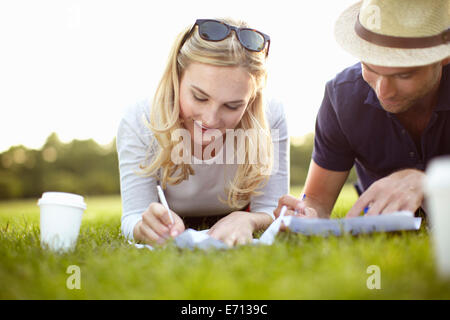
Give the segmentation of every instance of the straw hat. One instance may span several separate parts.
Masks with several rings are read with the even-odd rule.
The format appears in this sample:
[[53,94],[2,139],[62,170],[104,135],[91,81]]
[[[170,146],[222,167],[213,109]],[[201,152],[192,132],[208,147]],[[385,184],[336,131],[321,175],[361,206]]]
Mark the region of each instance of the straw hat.
[[376,65],[390,67],[402,67],[428,65],[450,57],[450,0],[363,0],[344,11],[338,19],[335,25],[335,39],[343,48],[362,61]]

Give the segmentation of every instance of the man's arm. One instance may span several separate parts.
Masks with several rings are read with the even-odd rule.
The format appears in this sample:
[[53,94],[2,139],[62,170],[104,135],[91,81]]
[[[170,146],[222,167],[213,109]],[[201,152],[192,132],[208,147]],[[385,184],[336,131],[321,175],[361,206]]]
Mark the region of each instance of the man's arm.
[[310,215],[317,216],[321,218],[329,218],[337,198],[348,176],[349,171],[335,171],[324,169],[311,160],[310,166],[305,184],[304,192],[307,196],[303,201],[290,195],[286,195],[280,198],[277,209],[274,212],[275,216],[279,216],[282,205],[286,205],[288,209],[292,211],[297,210],[301,215]]
[[[286,205],[289,210],[296,210],[300,216],[313,217],[329,218],[333,207],[343,185],[354,163],[356,155],[353,145],[349,140],[351,134],[344,132],[343,128],[349,128],[352,124],[352,113],[346,108],[348,99],[340,99],[339,97],[347,97],[351,91],[343,89],[339,95],[338,91],[343,87],[336,87],[336,80],[327,82],[323,100],[317,116],[316,122],[313,153],[304,190],[306,197],[303,202],[291,196],[287,195],[279,199],[278,207],[273,213],[279,216],[282,205]],[[287,214],[291,214],[294,212],[288,211]]]
[[316,164],[313,159],[311,161],[305,185],[304,192],[306,195],[304,202],[305,207],[310,207],[316,210],[317,213],[320,218],[329,218],[338,196],[348,176],[350,171],[333,171],[325,169]]

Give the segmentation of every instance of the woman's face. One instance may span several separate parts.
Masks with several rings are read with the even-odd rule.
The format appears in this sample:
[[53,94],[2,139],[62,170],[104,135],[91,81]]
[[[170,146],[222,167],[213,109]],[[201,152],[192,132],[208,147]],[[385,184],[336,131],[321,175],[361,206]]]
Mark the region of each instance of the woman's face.
[[[212,142],[213,133],[206,131],[210,129],[220,130],[223,136],[227,129],[234,129],[239,123],[245,112],[253,92],[253,86],[251,78],[247,72],[241,67],[224,67],[198,63],[192,63],[185,70],[180,83],[180,116],[184,121],[184,126],[190,132],[192,141],[196,144],[205,146]],[[194,136],[194,129],[196,133]]]

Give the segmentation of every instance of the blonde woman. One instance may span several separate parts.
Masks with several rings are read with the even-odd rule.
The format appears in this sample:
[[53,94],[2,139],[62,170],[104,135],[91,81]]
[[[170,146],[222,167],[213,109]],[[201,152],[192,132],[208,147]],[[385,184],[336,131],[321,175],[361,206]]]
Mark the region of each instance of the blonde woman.
[[[177,37],[170,54],[167,65],[152,102],[145,101],[127,109],[118,129],[117,139],[123,212],[120,231],[129,239],[148,244],[162,244],[189,228],[208,227],[210,236],[223,241],[230,246],[247,243],[253,238],[253,232],[267,228],[273,220],[273,211],[277,206],[278,198],[288,192],[288,137],[285,117],[282,105],[273,101],[267,102],[263,97],[263,89],[266,79],[266,60],[269,52],[270,38],[262,32],[250,28],[243,22],[235,20],[198,20]],[[158,201],[157,184],[162,186],[171,213]]]

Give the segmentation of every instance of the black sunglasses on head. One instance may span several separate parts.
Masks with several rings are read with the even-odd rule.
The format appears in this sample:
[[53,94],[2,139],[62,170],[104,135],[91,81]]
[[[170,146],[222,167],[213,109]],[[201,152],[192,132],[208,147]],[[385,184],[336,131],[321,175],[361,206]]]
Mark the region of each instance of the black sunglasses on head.
[[197,19],[191,30],[187,33],[182,42],[181,47],[190,36],[197,25],[198,27],[199,35],[203,40],[212,41],[219,41],[223,40],[229,36],[232,30],[235,32],[239,41],[243,47],[250,51],[261,52],[267,45],[266,56],[268,55],[270,44],[270,37],[262,32],[249,28],[243,28],[232,26],[218,20],[206,19]]

